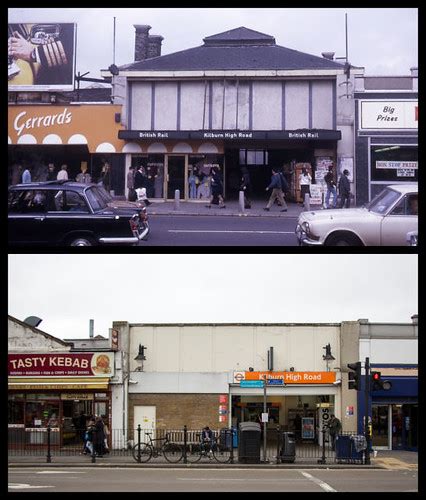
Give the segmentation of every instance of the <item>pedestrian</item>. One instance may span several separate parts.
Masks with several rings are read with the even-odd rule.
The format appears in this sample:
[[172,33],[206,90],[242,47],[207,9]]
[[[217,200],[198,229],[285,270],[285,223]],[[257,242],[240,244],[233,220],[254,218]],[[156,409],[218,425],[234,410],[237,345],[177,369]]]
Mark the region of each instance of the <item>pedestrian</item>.
[[339,181],[340,208],[343,208],[345,205],[345,209],[350,207],[350,182],[348,178],[350,172],[346,169],[344,169]]
[[102,416],[102,420],[104,424],[104,452],[109,455],[109,451],[108,438],[110,434],[110,431],[108,426],[106,422],[106,417],[105,415]]
[[83,163],[81,166],[81,172],[77,175],[76,180],[77,182],[86,184],[90,184],[91,182],[91,176],[88,172],[86,163]]
[[227,206],[224,204],[223,193],[223,184],[222,175],[220,171],[220,166],[212,167],[211,176],[211,192],[212,198],[211,196],[210,204],[206,206],[210,209],[212,204],[219,205],[219,208],[224,208]]
[[202,431],[201,438],[202,444],[205,449],[208,450],[208,454],[211,459],[212,455],[213,434],[213,433],[209,426],[205,426]]
[[26,165],[22,174],[22,183],[26,184],[32,182],[31,177],[31,167],[28,165]]
[[104,424],[102,419],[100,416],[96,416],[95,421],[95,430],[93,443],[95,452],[97,457],[102,458],[104,454],[105,450],[105,437]]
[[312,180],[311,176],[308,171],[307,168],[303,167],[302,170],[301,174],[299,176],[299,180],[301,192],[302,204],[304,204],[305,200],[305,194],[308,194],[310,198],[311,196],[310,191],[310,187]]
[[331,440],[332,448],[333,452],[335,450],[335,446],[336,436],[340,434],[342,426],[340,420],[333,414],[332,413],[329,423],[328,422],[329,433]]
[[110,193],[111,181],[110,170],[110,166],[108,162],[105,162],[102,168],[100,179],[100,182],[107,192]]
[[135,174],[134,181],[134,187],[135,191],[145,189],[145,194],[142,198],[138,193],[138,199],[143,199],[143,200],[148,207],[151,203],[147,197],[146,196],[146,192],[147,182],[146,173],[143,165],[140,165],[138,169]]
[[134,187],[135,175],[135,168],[132,164],[129,168],[129,171],[127,175],[128,200],[129,201],[133,202],[137,200],[137,195]]
[[94,446],[96,430],[94,417],[92,416],[89,420],[86,431],[85,436],[85,441],[83,449],[83,454],[87,454],[88,451],[91,455],[95,452]]
[[242,168],[241,166],[241,173],[242,175],[241,179],[240,190],[244,192],[244,208],[246,209],[250,209],[251,207],[251,200],[250,202],[251,194],[251,184],[250,175],[247,167],[243,166]]
[[266,191],[272,188],[272,192],[267,205],[263,210],[269,211],[276,198],[280,202],[282,207],[284,207],[280,212],[287,212],[287,205],[284,196],[282,188],[282,184],[281,175],[278,170],[273,168],[272,171],[271,181],[269,185],[266,189]]
[[324,177],[324,182],[325,180],[327,186],[327,190],[325,202],[326,208],[329,209],[330,207],[330,203],[329,203],[331,193],[333,196],[333,208],[336,208],[337,200],[337,195],[336,184],[334,180],[333,169],[333,165],[331,164],[328,169],[327,173]]
[[53,181],[57,179],[57,174],[55,170],[55,167],[53,162],[49,162],[51,163],[48,163],[48,168],[47,181]]
[[68,176],[67,169],[68,168],[66,164],[62,164],[61,166],[61,170],[58,172],[57,176],[57,180],[68,180]]

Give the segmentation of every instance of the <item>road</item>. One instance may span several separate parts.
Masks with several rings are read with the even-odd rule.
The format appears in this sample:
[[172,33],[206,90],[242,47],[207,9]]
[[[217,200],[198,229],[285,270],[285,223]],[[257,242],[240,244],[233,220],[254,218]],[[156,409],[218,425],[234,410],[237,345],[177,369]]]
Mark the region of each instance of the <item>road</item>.
[[150,216],[151,232],[148,241],[142,241],[139,246],[281,246],[298,246],[294,231],[297,218],[283,217],[276,217],[201,216],[160,216]]
[[135,492],[208,492],[253,492],[257,491],[286,492],[416,492],[418,487],[418,477],[417,470],[364,469],[280,469],[276,470],[266,469],[197,469],[175,468],[171,469],[115,468],[40,468],[9,468],[9,491],[84,492],[114,492],[118,491]]

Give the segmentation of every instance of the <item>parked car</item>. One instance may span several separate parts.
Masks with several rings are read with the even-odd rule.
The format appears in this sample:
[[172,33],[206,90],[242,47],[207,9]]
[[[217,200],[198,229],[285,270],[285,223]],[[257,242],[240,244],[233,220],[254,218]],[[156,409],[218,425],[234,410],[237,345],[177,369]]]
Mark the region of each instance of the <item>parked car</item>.
[[9,186],[8,207],[8,229],[9,245],[45,245],[88,246],[113,244],[132,245],[149,236],[149,223],[145,207],[127,203],[121,206],[115,206],[105,195],[106,191],[95,184],[84,184],[71,181],[50,181]]
[[317,246],[407,246],[407,232],[418,230],[418,183],[408,183],[406,184],[390,185],[386,187],[366,205],[360,208],[344,209],[327,209],[315,211],[305,211],[300,214],[295,231],[300,245]]

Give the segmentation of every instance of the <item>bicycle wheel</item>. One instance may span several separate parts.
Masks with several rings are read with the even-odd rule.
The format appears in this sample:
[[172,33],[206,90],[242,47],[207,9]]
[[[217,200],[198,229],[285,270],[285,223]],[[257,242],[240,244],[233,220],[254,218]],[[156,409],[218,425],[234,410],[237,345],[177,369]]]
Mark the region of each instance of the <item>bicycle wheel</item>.
[[188,446],[187,444],[186,454],[187,462],[191,463],[195,463],[199,461],[201,459],[202,451],[199,444],[189,444]]
[[183,455],[183,450],[181,446],[177,444],[171,443],[167,443],[162,447],[162,451],[165,458],[168,462],[173,463],[177,463],[182,459]]
[[[139,444],[137,443],[132,449],[132,453],[134,460],[140,463],[144,463],[149,461],[151,459],[153,450],[152,450],[151,446],[145,443],[140,443],[140,454],[139,451]],[[140,460],[139,458],[140,455]]]
[[213,455],[216,461],[220,463],[226,463],[230,461],[231,451],[230,447],[228,447],[219,443],[218,443],[213,446]]

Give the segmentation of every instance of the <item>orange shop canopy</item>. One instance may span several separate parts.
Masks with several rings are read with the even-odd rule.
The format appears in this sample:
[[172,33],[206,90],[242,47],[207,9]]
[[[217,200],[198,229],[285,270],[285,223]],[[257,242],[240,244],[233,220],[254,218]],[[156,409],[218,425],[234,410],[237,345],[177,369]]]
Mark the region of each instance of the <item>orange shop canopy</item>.
[[13,145],[86,145],[91,153],[108,153],[121,152],[125,141],[118,139],[118,131],[123,129],[121,123],[116,123],[116,118],[121,112],[121,105],[97,104],[69,104],[65,105],[8,105],[8,144]]

